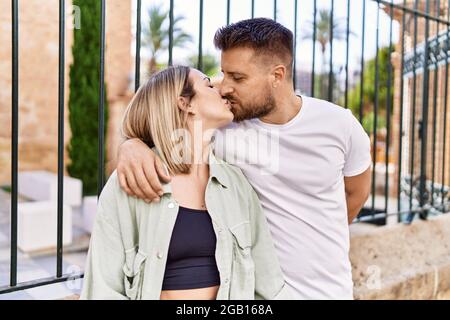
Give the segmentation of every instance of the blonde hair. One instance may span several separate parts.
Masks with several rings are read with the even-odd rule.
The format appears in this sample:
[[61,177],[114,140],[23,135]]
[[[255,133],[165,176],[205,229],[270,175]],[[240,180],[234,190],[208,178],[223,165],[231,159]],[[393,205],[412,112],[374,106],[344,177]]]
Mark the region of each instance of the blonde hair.
[[147,82],[139,88],[126,110],[122,122],[122,134],[126,139],[134,138],[138,138],[151,147],[154,144],[161,159],[172,174],[188,173],[190,169],[190,163],[185,161],[180,161],[180,157],[182,158],[190,155],[190,147],[188,139],[181,137],[174,139],[174,133],[181,129],[186,129],[187,114],[178,108],[178,98],[181,96],[190,99],[194,96],[193,86],[189,79],[190,68],[185,66],[176,66],[170,67],[151,76]]

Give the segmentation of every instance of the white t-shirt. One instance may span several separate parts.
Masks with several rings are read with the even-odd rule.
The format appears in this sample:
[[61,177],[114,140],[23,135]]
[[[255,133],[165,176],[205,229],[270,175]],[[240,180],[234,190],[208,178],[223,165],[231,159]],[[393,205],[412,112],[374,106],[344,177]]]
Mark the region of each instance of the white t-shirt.
[[214,146],[216,155],[241,168],[258,195],[267,218],[281,266],[288,284],[293,290],[297,299],[353,299],[353,286],[349,253],[349,232],[344,183],[344,176],[354,176],[362,173],[371,166],[370,139],[360,124],[350,111],[323,100],[301,96],[303,104],[300,112],[288,123],[281,125],[270,125],[256,119],[235,123],[217,132]]

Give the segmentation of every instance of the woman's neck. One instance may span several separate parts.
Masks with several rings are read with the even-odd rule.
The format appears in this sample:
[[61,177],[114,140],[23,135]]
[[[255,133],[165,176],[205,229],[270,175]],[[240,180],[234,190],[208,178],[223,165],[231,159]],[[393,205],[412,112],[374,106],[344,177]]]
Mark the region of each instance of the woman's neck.
[[206,209],[205,194],[210,172],[209,169],[209,156],[211,148],[210,143],[212,136],[208,136],[206,133],[194,135],[190,129],[191,138],[191,160],[189,173],[183,174],[175,175],[171,181],[173,196],[180,205],[190,208],[202,209],[202,210]]
[[[209,156],[211,149],[211,140],[213,136],[214,132],[213,130],[207,130],[194,132],[194,130],[189,130],[192,138],[191,141],[191,147],[192,155],[191,157],[192,161],[189,175],[191,175],[198,178],[207,176],[209,178]],[[201,134],[198,133],[201,132]]]

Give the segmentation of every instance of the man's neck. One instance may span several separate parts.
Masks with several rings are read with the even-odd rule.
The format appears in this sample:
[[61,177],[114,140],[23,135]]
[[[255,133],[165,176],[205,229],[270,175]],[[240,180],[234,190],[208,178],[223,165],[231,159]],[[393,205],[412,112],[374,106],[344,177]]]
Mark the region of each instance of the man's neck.
[[300,111],[302,107],[303,103],[302,98],[296,95],[294,91],[290,89],[290,92],[286,92],[286,94],[280,94],[275,100],[276,106],[275,110],[268,115],[264,117],[259,118],[262,122],[270,124],[275,124],[282,125],[287,123],[293,119]]

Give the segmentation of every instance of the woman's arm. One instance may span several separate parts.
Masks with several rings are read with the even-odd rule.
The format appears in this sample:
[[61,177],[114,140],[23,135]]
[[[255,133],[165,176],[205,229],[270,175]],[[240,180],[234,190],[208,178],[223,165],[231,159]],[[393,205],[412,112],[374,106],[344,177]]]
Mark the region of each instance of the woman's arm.
[[270,231],[258,197],[255,191],[250,187],[249,193],[250,203],[250,212],[252,232],[252,255],[255,266],[255,298],[268,300],[279,299],[293,299],[290,290],[287,286],[278,260]]
[[125,252],[118,224],[114,219],[118,217],[117,212],[118,208],[117,199],[114,194],[115,183],[110,183],[105,186],[99,199],[96,217],[91,236],[90,245],[86,262],[83,286],[80,299],[98,300],[109,299],[107,300],[129,299],[125,294],[123,266],[125,262]]

